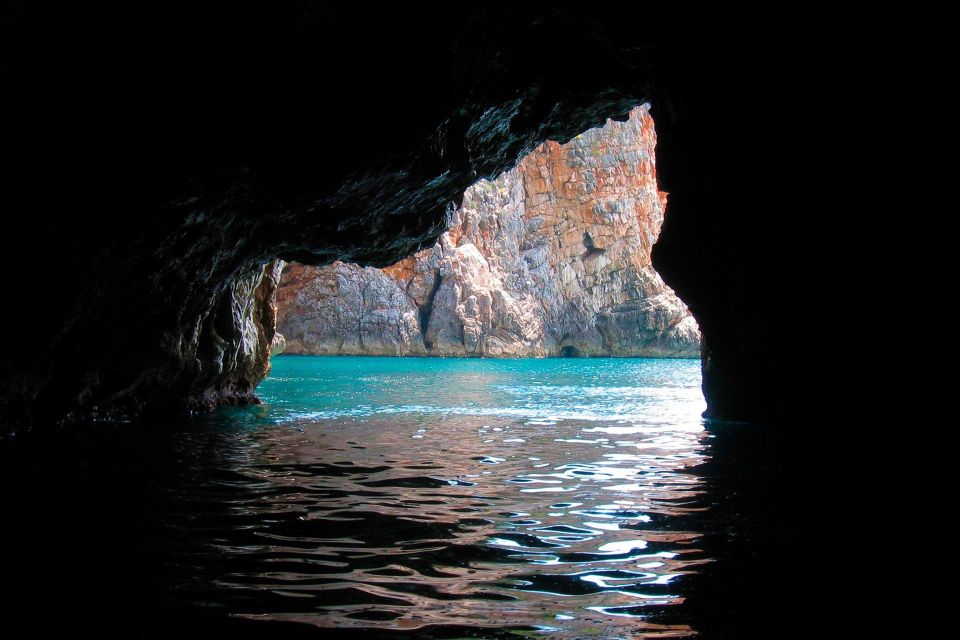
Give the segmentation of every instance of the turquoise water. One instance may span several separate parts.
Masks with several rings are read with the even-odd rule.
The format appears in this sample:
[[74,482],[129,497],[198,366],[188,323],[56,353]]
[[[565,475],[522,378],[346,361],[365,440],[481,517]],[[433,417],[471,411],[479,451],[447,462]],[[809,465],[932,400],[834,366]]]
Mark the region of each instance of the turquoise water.
[[415,416],[426,418],[485,416],[516,420],[525,424],[555,424],[561,421],[579,421],[587,423],[612,423],[634,427],[668,426],[677,429],[701,429],[700,413],[706,408],[700,389],[700,361],[685,359],[474,359],[283,356],[274,358],[272,372],[257,390],[266,405],[265,417],[276,421]]
[[[683,528],[683,517],[699,511],[692,503],[701,491],[699,478],[691,472],[705,457],[699,361],[655,359],[525,359],[521,360],[290,356],[275,358],[272,373],[259,389],[265,405],[233,412],[258,425],[257,449],[246,451],[243,473],[279,494],[242,503],[246,514],[255,517],[292,509],[301,514],[296,526],[262,525],[258,546],[231,546],[231,553],[263,560],[218,585],[238,593],[270,592],[278,603],[238,613],[260,619],[298,621],[330,629],[424,634],[515,632],[561,638],[626,638],[640,631],[682,638],[689,626],[657,622],[656,612],[683,602],[678,583],[704,560],[695,544],[699,533]],[[281,569],[270,562],[299,562]]]
[[14,553],[4,570],[18,589],[10,610],[21,612],[41,601],[67,625],[86,619],[107,636],[136,637],[427,639],[532,637],[562,640],[635,638],[736,637],[704,631],[731,626],[731,610],[740,606],[740,620],[755,620],[753,582],[732,592],[727,586],[741,584],[741,568],[756,564],[751,529],[757,488],[782,486],[783,482],[763,479],[769,465],[753,463],[756,449],[743,448],[715,456],[719,442],[705,429],[698,360],[621,359],[471,360],[462,359],[280,356],[259,389],[264,405],[224,409],[206,417],[82,430],[0,451],[0,533]]

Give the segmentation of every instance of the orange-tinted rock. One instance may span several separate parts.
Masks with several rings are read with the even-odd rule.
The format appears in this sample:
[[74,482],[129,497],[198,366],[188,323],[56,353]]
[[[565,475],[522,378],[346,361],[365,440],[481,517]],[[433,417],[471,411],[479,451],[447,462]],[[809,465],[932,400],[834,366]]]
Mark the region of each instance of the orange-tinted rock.
[[278,293],[280,331],[286,337],[288,353],[418,354],[480,356],[612,355],[625,356],[699,356],[699,330],[687,309],[651,267],[650,253],[663,221],[666,195],[657,189],[654,154],[656,139],[653,122],[645,107],[634,110],[630,119],[588,131],[564,145],[548,141],[526,156],[517,167],[490,181],[482,180],[468,190],[447,231],[434,246],[381,270],[340,263],[324,267],[289,266]]

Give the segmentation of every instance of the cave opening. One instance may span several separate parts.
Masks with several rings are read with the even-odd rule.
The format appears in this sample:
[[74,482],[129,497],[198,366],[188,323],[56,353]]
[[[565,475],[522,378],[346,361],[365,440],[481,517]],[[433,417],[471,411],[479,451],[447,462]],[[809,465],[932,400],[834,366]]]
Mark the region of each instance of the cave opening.
[[470,185],[434,245],[381,268],[340,261],[324,266],[287,264],[280,279],[277,297],[277,332],[283,336],[286,354],[340,355],[490,357],[700,357],[700,332],[692,313],[654,269],[651,254],[665,217],[667,195],[659,190],[656,172],[656,131],[648,103],[631,109],[623,122],[610,120],[563,143],[548,141],[528,152],[514,167],[493,178]]
[[[881,458],[864,442],[887,426],[834,413],[832,385],[848,372],[823,361],[858,340],[799,308],[850,309],[850,293],[871,276],[845,277],[842,255],[867,244],[880,219],[922,209],[924,171],[917,87],[943,85],[925,49],[910,47],[903,11],[890,31],[811,10],[761,29],[735,15],[698,33],[690,19],[658,21],[644,3],[603,11],[533,4],[456,3],[443,11],[401,3],[377,10],[305,0],[201,7],[198,3],[140,3],[119,15],[102,3],[5,3],[0,68],[4,123],[2,208],[8,215],[7,341],[0,355],[0,520],[13,621],[112,636],[230,635],[302,633],[304,623],[353,637],[536,634],[578,637],[786,637],[805,626],[823,634],[831,598],[852,625],[878,617],[850,615],[852,556],[867,527],[851,535],[838,524],[864,502],[849,487],[872,486],[854,465]],[[653,181],[641,196],[578,200],[585,190],[617,189],[626,178],[616,152],[565,155],[564,144],[586,144],[610,116],[629,129],[631,108],[651,100],[661,142],[657,178],[671,201],[661,229],[624,233],[631,207],[662,213],[666,196]],[[514,171],[522,156],[543,146],[535,167]],[[490,224],[492,209],[510,211],[503,225]],[[316,366],[304,353],[338,354]],[[883,312],[851,314],[869,325]],[[446,209],[467,190],[460,212]],[[637,149],[628,162],[653,162]]]
[[583,357],[582,352],[576,347],[572,345],[566,345],[561,348],[560,353],[560,357],[568,358],[572,358]]
[[[654,124],[646,105],[631,110],[629,118],[583,132],[567,143],[545,142],[500,176],[471,185],[435,244],[381,268],[340,261],[318,267],[291,261],[278,278],[276,322],[285,350],[272,358],[273,370],[257,391],[265,404],[245,413],[281,427],[261,434],[260,479],[273,485],[297,468],[306,486],[325,487],[319,495],[309,492],[311,527],[325,527],[302,557],[319,553],[338,557],[336,572],[351,571],[359,588],[375,588],[391,601],[365,604],[346,591],[328,599],[322,619],[310,613],[311,593],[272,570],[261,573],[304,601],[284,603],[315,625],[337,630],[362,623],[363,629],[387,632],[429,625],[511,629],[542,613],[572,637],[594,637],[599,623],[605,637],[637,629],[681,637],[694,632],[688,621],[648,623],[651,602],[629,590],[656,591],[656,608],[670,609],[682,604],[686,593],[672,585],[677,574],[693,575],[710,554],[688,547],[700,535],[698,523],[665,535],[655,517],[679,527],[688,506],[705,495],[696,468],[706,460],[698,326],[689,311],[653,268],[650,253],[664,219],[666,196],[656,185]],[[307,577],[327,580],[330,572],[317,566]],[[282,535],[313,531],[291,524]],[[497,608],[498,598],[512,599],[510,611]],[[461,596],[480,604],[460,607]]]

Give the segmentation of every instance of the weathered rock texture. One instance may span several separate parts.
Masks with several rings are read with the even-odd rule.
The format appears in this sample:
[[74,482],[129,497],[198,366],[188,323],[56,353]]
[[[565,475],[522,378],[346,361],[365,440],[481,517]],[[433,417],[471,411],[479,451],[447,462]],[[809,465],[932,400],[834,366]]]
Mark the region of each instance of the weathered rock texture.
[[291,264],[284,274],[278,294],[279,325],[288,353],[398,355],[491,356],[613,355],[618,356],[699,356],[699,332],[691,314],[651,266],[650,253],[662,225],[666,195],[657,189],[654,158],[655,140],[653,121],[645,107],[634,109],[629,120],[590,130],[564,145],[547,141],[494,181],[484,180],[469,188],[450,222],[450,228],[433,247],[383,269],[336,262],[326,268]]
[[[257,291],[264,265],[279,257],[319,265],[341,260],[384,267],[435,243],[444,226],[446,207],[479,179],[496,177],[545,140],[564,141],[650,100],[659,131],[658,174],[671,208],[653,255],[655,267],[693,311],[703,335],[705,397],[711,417],[792,424],[773,448],[739,427],[712,426],[711,459],[721,467],[696,470],[708,492],[684,508],[683,529],[707,533],[694,546],[718,553],[684,580],[685,610],[701,616],[696,627],[702,638],[822,637],[863,636],[899,621],[855,605],[889,602],[890,562],[878,562],[863,532],[905,487],[951,485],[927,481],[941,464],[926,464],[922,474],[891,473],[910,460],[929,461],[903,433],[943,424],[925,382],[882,360],[895,351],[919,352],[928,307],[953,296],[946,208],[929,195],[953,184],[925,149],[946,139],[953,119],[932,125],[955,83],[953,21],[916,6],[888,12],[827,12],[812,6],[758,23],[756,9],[726,4],[667,17],[655,15],[666,3],[370,3],[311,0],[79,2],[0,2],[0,205],[5,272],[0,329],[0,433],[108,412],[124,417],[252,392],[262,365],[234,361],[248,334],[238,294]],[[72,634],[112,617],[119,638],[151,621],[152,637],[196,637],[199,619],[176,625],[165,597],[156,615],[136,596],[107,616],[89,615],[116,598],[109,592],[53,589],[42,602],[56,603],[59,615],[42,618],[48,631]],[[37,508],[35,520],[59,545],[122,535],[141,518],[82,520],[62,516],[60,504],[88,499],[51,479],[50,509]],[[35,626],[36,595],[66,568],[32,555],[27,582],[4,567],[9,582],[26,586],[5,608]],[[85,466],[67,455],[36,456],[52,478],[72,467],[95,482],[111,482],[110,470]],[[900,526],[906,549],[929,547],[928,526]],[[117,490],[117,504],[140,504],[149,479]],[[133,438],[95,441],[106,458],[122,457]],[[824,589],[824,570],[841,561],[846,588]],[[144,439],[174,469],[184,452]],[[206,637],[277,637],[271,626],[248,635],[232,629]],[[3,524],[19,527],[18,512],[5,507]],[[28,475],[5,482],[11,491],[34,480]],[[723,523],[755,523],[739,536]],[[911,406],[908,421],[897,410],[898,400]]]
[[[252,397],[270,342],[266,330],[254,353],[249,350],[250,333],[234,309],[250,309],[255,299],[238,300],[275,258],[327,265],[337,259],[385,267],[435,242],[444,229],[448,210],[476,180],[498,176],[547,139],[565,141],[647,100],[652,74],[637,63],[649,55],[624,49],[584,23],[583,12],[457,4],[444,10],[400,4],[359,11],[337,3],[289,0],[266,3],[161,3],[149,1],[129,7],[121,22],[107,4],[19,3],[3,10],[0,97],[5,109],[2,177],[0,209],[18,224],[7,231],[9,265],[31,265],[31,276],[13,278],[3,335],[16,335],[28,314],[34,340],[14,342],[0,352],[0,420],[5,431],[33,424],[49,425],[107,415],[126,418],[147,412],[187,409]],[[563,64],[543,64],[542,43],[554,38],[578,42],[579,52]],[[56,294],[36,282],[56,283]]]
[[[710,416],[765,421],[825,412],[809,408],[833,376],[809,356],[846,333],[810,319],[814,309],[850,307],[823,303],[825,285],[845,294],[882,281],[865,272],[845,280],[835,274],[852,247],[890,247],[889,225],[877,223],[919,208],[917,102],[913,71],[941,58],[903,44],[902,12],[890,30],[812,11],[758,30],[749,15],[724,10],[706,29],[694,28],[691,15],[657,17],[657,4],[595,5],[475,2],[367,5],[306,0],[203,2],[144,0],[140,2],[5,2],[0,10],[0,171],[6,266],[0,371],[0,421],[3,431],[106,413],[125,416],[252,392],[255,381],[225,363],[241,348],[243,329],[224,313],[227,293],[276,258],[323,266],[337,260],[384,267],[435,243],[444,228],[446,208],[481,178],[493,179],[546,140],[565,141],[649,101],[658,124],[658,177],[672,200],[653,263],[695,314],[704,342],[704,387]],[[895,129],[891,108],[904,109],[903,130]],[[890,257],[857,262],[866,272]],[[859,317],[880,317],[889,310],[879,305]],[[217,331],[200,328],[217,317]]]

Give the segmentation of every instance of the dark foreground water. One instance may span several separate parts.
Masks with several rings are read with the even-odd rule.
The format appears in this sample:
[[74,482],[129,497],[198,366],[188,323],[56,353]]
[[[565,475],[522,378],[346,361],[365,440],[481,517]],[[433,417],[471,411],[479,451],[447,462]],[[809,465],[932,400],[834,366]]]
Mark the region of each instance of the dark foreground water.
[[5,614],[43,628],[145,637],[203,633],[234,637],[495,637],[604,638],[743,637],[750,625],[761,627],[777,617],[776,583],[756,583],[792,531],[790,523],[757,507],[782,488],[766,464],[754,465],[758,448],[741,434],[717,464],[715,432],[701,421],[700,361],[641,359],[488,360],[288,357],[275,358],[273,374],[260,388],[265,405],[225,410],[207,418],[170,423],[89,429],[43,442],[16,443],[1,450],[5,584]]

